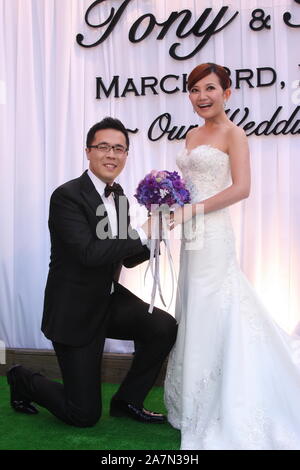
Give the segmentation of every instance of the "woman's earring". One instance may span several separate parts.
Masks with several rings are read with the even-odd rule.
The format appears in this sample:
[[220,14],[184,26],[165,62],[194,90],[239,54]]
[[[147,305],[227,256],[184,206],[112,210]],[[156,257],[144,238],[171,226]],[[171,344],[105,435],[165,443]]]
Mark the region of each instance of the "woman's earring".
[[223,105],[224,111],[226,108],[226,101],[224,101]]

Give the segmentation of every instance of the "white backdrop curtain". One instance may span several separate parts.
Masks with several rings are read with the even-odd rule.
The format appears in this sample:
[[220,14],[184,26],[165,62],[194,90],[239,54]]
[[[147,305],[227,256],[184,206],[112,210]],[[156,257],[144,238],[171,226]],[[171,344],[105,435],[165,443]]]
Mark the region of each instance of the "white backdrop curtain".
[[[34,348],[50,348],[51,344],[40,333],[43,298],[49,260],[48,208],[50,195],[57,186],[80,175],[87,166],[84,149],[86,132],[93,124],[107,115],[120,118],[128,128],[140,130],[131,137],[131,147],[126,169],[119,179],[131,201],[138,182],[151,168],[176,170],[175,158],[184,141],[168,140],[166,136],[153,143],[147,135],[151,123],[162,113],[170,113],[173,125],[188,127],[199,123],[189,104],[187,92],[183,92],[182,76],[199,63],[208,61],[223,64],[231,70],[233,78],[233,94],[228,106],[230,110],[250,108],[249,120],[259,123],[270,118],[279,106],[283,107],[279,120],[288,118],[300,103],[293,87],[300,74],[298,49],[300,29],[288,27],[283,20],[283,14],[288,11],[292,14],[292,22],[300,25],[300,4],[294,0],[202,0],[131,0],[113,31],[105,41],[97,47],[83,48],[76,41],[77,34],[82,32],[86,45],[94,42],[104,33],[104,28],[91,28],[84,21],[85,12],[93,0],[0,0],[0,250],[0,339],[9,347]],[[239,258],[243,269],[272,315],[288,331],[292,330],[300,319],[300,183],[299,135],[249,135],[252,169],[252,191],[248,199],[232,208]],[[194,57],[178,61],[170,56],[169,49],[174,42],[181,42],[177,52],[181,55],[191,52],[202,39],[192,34],[180,40],[176,36],[177,20],[163,40],[155,40],[162,27],[156,26],[146,39],[133,44],[128,40],[128,32],[135,21],[145,13],[152,13],[158,22],[164,22],[173,11],[191,10],[192,18],[185,31],[189,30],[206,8],[212,8],[209,23],[224,5],[229,7],[223,22],[239,12],[231,24],[213,36]],[[102,91],[101,99],[96,99],[96,77],[101,77],[107,88],[115,75],[120,76],[120,94],[131,77],[140,92],[141,77],[154,76],[159,80],[169,74],[179,75],[165,83],[168,88],[180,88],[175,94],[165,94],[157,87],[158,94],[154,95],[149,88],[145,96],[136,96],[131,91],[124,97],[105,96]],[[145,264],[133,270],[122,270],[122,283],[149,302],[150,286],[144,283]],[[93,9],[89,18],[94,25],[107,19],[112,7],[119,8],[124,1],[106,0]],[[249,25],[255,8],[263,9],[270,18],[271,29],[252,30]],[[271,86],[257,87],[257,68],[272,67],[277,73],[277,81]],[[239,69],[251,69],[254,73],[252,89],[245,81],[236,89],[235,72]],[[113,342],[106,345],[107,350],[120,351],[130,350],[131,344]],[[168,300],[169,274],[165,263],[161,272]],[[178,272],[178,246],[174,246],[174,260]],[[146,29],[146,22],[141,25],[139,35]],[[174,313],[174,301],[169,312]]]

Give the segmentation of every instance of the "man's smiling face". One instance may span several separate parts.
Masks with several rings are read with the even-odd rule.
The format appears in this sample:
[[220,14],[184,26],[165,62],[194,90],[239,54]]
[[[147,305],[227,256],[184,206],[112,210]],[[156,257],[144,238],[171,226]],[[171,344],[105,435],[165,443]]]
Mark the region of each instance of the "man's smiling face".
[[[122,171],[126,163],[128,151],[127,151],[122,155],[115,156],[114,149],[104,152],[96,148],[87,148],[86,151],[87,157],[89,161],[89,168],[96,176],[104,182],[111,184]],[[120,131],[113,129],[104,129],[96,132],[94,139],[91,145],[106,144],[113,146],[122,146],[125,150],[127,148],[125,135]]]

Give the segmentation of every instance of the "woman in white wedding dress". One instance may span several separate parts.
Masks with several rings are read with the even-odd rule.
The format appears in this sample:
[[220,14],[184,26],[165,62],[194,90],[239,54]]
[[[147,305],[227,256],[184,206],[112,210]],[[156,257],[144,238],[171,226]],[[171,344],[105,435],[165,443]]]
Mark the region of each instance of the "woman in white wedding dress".
[[[194,69],[189,76],[188,82],[189,96],[195,111],[205,120],[204,125],[196,128],[188,133],[185,147],[176,160],[191,193],[193,214],[199,220],[204,209],[204,221],[203,232],[197,235],[203,238],[203,248],[196,250],[187,249],[189,241],[182,239],[179,281],[179,293],[176,306],[176,318],[179,324],[177,340],[169,358],[165,384],[165,401],[168,412],[168,419],[172,426],[181,430],[181,449],[254,449],[300,449],[300,338],[284,332],[268,314],[239,267],[236,256],[234,236],[227,207],[248,196],[250,188],[250,169],[247,139],[243,131],[229,120],[224,111],[224,104],[230,95],[229,78],[224,68],[213,64],[202,64]],[[180,209],[175,213],[174,226],[183,220],[187,225],[186,211]]]

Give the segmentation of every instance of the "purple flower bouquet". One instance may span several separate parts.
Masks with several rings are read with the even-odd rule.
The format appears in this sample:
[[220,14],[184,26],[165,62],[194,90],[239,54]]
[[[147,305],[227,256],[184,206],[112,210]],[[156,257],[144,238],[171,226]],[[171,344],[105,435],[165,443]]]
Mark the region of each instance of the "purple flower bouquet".
[[165,204],[169,206],[178,205],[182,206],[185,204],[190,202],[190,193],[186,188],[184,182],[176,171],[172,172],[166,171],[157,171],[153,170],[143,178],[137,188],[136,193],[134,196],[140,204],[145,206],[148,210],[148,212],[151,212],[151,205],[161,205]]
[[[150,258],[148,267],[145,274],[145,279],[148,270],[150,267],[153,278],[153,283],[149,313],[153,311],[155,297],[157,288],[158,288],[161,300],[164,306],[166,306],[162,293],[159,270],[160,240],[161,235],[166,248],[171,269],[172,279],[172,297],[170,303],[171,305],[174,289],[174,269],[170,249],[167,238],[164,236],[167,232],[165,219],[162,215],[163,207],[165,205],[172,210],[177,205],[182,206],[190,202],[190,193],[186,188],[184,182],[176,171],[172,172],[166,171],[158,171],[154,170],[147,174],[137,187],[135,197],[140,204],[145,206],[150,214],[152,211],[155,216],[154,219],[154,237],[150,241]],[[161,225],[163,229],[161,234],[159,228]]]

